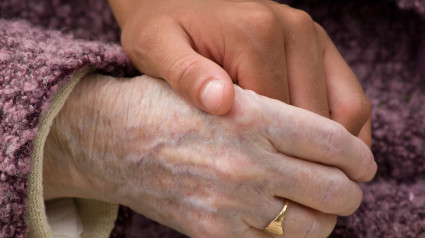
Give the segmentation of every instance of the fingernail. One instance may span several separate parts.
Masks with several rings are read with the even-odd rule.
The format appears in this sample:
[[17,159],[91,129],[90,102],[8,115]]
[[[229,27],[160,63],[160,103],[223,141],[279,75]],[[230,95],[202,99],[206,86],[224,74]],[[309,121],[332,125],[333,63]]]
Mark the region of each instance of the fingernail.
[[219,107],[222,101],[224,84],[221,80],[211,80],[211,81],[207,83],[202,92],[200,98],[203,105],[208,111],[212,112],[216,111]]

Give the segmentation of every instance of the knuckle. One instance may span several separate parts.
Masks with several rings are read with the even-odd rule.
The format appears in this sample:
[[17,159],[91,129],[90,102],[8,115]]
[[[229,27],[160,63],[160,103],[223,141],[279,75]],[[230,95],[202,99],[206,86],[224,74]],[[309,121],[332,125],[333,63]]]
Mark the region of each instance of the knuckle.
[[[259,95],[254,92],[250,90],[245,90],[239,87],[235,87],[235,95],[236,93],[234,105],[231,110],[229,115],[233,117],[239,126],[254,126],[259,123],[259,119],[263,113],[263,107],[260,106],[258,102],[260,99]],[[254,115],[260,115],[258,116],[252,116]]]
[[340,101],[338,106],[341,110],[341,114],[345,115],[349,118],[353,118],[353,120],[360,120],[364,122],[368,120],[371,115],[371,113],[372,107],[370,102],[367,98],[363,96],[358,96],[357,94],[350,97],[345,97]]
[[326,31],[321,25],[316,22],[314,22],[314,25],[315,31],[317,35],[319,42],[320,46],[322,49],[322,54],[324,54],[325,53],[326,45],[329,39],[329,37]]
[[293,29],[297,29],[305,31],[307,28],[307,30],[311,30],[315,29],[315,25],[313,20],[311,16],[306,12],[302,10],[296,9],[294,9],[289,16],[289,22],[293,27],[294,25]]
[[312,23],[314,24],[314,27],[319,37],[319,38],[324,39],[329,38],[328,34],[324,28],[319,24],[316,22]]
[[248,27],[249,31],[253,33],[253,36],[260,37],[263,39],[267,39],[268,36],[275,34],[278,21],[277,17],[271,9],[265,5],[261,3],[255,2],[249,2],[244,4],[243,11],[241,16],[243,21],[246,25]]
[[345,175],[339,170],[335,169],[335,173],[332,175],[328,175],[328,180],[323,193],[322,201],[327,212],[337,212],[342,210],[346,204],[346,194],[347,196],[346,186],[347,180],[346,182]]
[[327,35],[327,32],[326,31],[319,23],[315,22],[313,23],[315,28],[318,33],[318,34],[322,34]]
[[352,186],[348,186],[350,182],[343,172],[335,168],[335,173],[334,173],[328,177],[328,183],[324,190],[322,201],[324,206],[323,206],[326,211],[327,212],[344,216],[352,214],[360,205],[362,198],[362,190],[355,188],[354,190]]
[[190,86],[189,82],[184,81],[186,78],[193,73],[197,65],[201,63],[201,59],[194,59],[193,55],[184,55],[170,61],[169,66],[167,71],[164,76],[172,85],[177,91],[182,91],[186,90]]
[[341,153],[342,152],[342,148],[344,137],[344,130],[342,126],[336,123],[332,123],[325,127],[324,126],[325,131],[324,132],[324,138],[325,146],[324,146],[326,158],[331,159],[337,158]]

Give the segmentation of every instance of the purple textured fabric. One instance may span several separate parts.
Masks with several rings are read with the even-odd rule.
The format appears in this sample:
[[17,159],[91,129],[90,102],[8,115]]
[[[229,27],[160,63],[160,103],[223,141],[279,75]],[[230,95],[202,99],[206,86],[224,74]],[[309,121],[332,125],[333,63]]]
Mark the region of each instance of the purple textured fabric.
[[90,66],[107,73],[122,75],[126,72],[131,72],[129,62],[122,50],[119,46],[96,42],[77,40],[70,36],[66,36],[57,31],[49,31],[31,25],[24,21],[0,20],[0,149],[0,237],[24,237],[27,231],[24,219],[27,175],[31,169],[30,156],[32,149],[32,142],[37,132],[37,125],[41,114],[47,107],[49,102],[61,84],[69,80],[72,73],[83,67]]
[[395,0],[395,1],[400,8],[405,9],[411,9],[417,12],[423,16],[425,16],[425,1],[423,0]]
[[[348,217],[340,219],[332,237],[349,237],[369,238],[374,237],[425,238],[425,30],[425,0],[383,0],[369,1],[363,0],[341,1],[294,0],[290,3],[307,11],[325,28],[341,52],[358,76],[373,106],[373,150],[379,166],[379,171],[373,182],[364,185],[364,202],[356,213]],[[75,71],[89,65],[109,74],[120,75],[130,75],[135,74],[118,44],[119,31],[105,0],[1,0],[0,6],[0,123],[0,238],[25,237],[27,229],[24,220],[27,175],[31,168],[30,158],[31,143],[36,133],[39,117],[60,85],[68,80]],[[150,221],[126,208],[121,208],[112,237],[186,237],[176,232]]]

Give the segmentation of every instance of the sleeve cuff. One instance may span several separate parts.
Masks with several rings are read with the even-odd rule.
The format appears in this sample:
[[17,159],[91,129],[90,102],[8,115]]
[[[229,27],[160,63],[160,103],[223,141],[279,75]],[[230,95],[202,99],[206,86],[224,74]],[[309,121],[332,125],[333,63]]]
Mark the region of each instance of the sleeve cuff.
[[[33,143],[33,151],[31,157],[33,168],[28,179],[28,199],[26,203],[26,221],[29,228],[28,237],[54,237],[50,226],[49,226],[45,210],[45,205],[43,196],[42,177],[43,150],[46,139],[53,121],[63,106],[76,84],[92,70],[86,68],[78,71],[73,75],[71,81],[60,88],[50,104],[48,109],[39,122],[37,135]],[[114,225],[118,212],[118,205],[97,201],[85,199],[80,199],[74,198],[74,202],[83,227],[82,238],[100,238],[109,237]]]

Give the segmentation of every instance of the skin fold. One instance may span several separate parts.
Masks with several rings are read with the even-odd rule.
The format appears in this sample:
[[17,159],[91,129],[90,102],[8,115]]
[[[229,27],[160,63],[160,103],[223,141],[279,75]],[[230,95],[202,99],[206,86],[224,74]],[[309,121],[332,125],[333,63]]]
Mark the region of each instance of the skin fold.
[[356,210],[362,200],[362,192],[357,182],[370,181],[376,172],[376,164],[368,146],[338,123],[314,113],[259,95],[252,91],[234,86],[235,97],[233,105],[228,114],[221,116],[212,115],[196,108],[177,95],[165,81],[145,76],[128,79],[119,79],[107,76],[91,75],[79,82],[54,122],[46,142],[43,166],[44,195],[46,200],[61,197],[79,197],[123,204],[148,217],[192,237],[273,237],[264,233],[263,229],[282,209],[284,198],[290,201],[285,223],[285,237],[325,237],[331,233],[336,221],[336,215],[348,215]]

